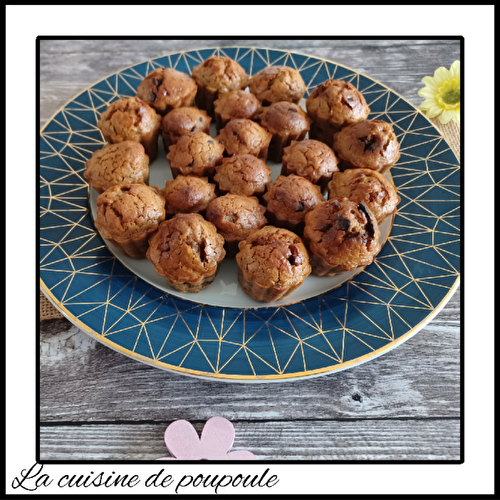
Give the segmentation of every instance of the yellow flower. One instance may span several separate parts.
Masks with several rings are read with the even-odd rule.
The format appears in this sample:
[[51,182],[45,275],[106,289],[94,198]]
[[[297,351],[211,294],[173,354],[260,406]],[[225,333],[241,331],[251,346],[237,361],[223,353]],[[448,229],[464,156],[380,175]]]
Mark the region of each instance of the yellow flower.
[[460,124],[460,61],[455,61],[451,66],[450,71],[443,67],[438,68],[435,72],[433,77],[427,76],[422,80],[426,87],[418,91],[418,95],[427,99],[419,105],[419,109],[425,112],[429,118],[439,117],[439,121],[443,124],[448,123],[451,119]]

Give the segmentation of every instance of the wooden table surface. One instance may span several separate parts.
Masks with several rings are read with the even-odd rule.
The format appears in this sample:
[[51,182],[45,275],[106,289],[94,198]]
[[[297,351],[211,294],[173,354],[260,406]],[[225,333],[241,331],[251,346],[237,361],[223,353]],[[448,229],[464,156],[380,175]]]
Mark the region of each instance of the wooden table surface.
[[[347,370],[317,378],[294,382],[266,384],[231,384],[215,381],[205,381],[160,370],[120,354],[95,340],[65,319],[44,320],[40,325],[40,460],[152,460],[167,455],[163,439],[165,428],[175,419],[187,419],[200,431],[206,420],[214,416],[222,416],[232,421],[236,430],[234,449],[247,449],[263,460],[460,460],[460,293],[458,289],[443,309],[426,327],[397,348],[371,361]],[[169,53],[196,48],[235,45],[286,49],[325,58],[355,69],[385,84],[417,106],[422,100],[417,93],[423,77],[431,74],[440,66],[448,67],[460,57],[460,42],[449,40],[246,40],[80,41],[42,40],[40,44],[40,128],[69,100],[90,85],[126,66]]]

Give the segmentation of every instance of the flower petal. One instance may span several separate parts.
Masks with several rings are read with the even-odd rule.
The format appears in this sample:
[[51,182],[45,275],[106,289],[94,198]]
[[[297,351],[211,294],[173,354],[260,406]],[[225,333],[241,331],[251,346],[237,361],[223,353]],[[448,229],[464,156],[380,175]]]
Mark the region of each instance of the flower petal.
[[436,101],[435,103],[434,99],[427,99],[421,103],[418,107],[420,109],[425,110],[423,109],[427,110],[435,106],[436,106]]
[[426,86],[434,90],[436,90],[438,89],[438,85],[435,81],[433,77],[427,76],[423,78],[422,81]]
[[443,110],[440,107],[436,106],[431,108],[426,113],[429,118],[433,118],[441,114]]
[[423,88],[418,91],[418,95],[422,97],[430,98],[434,98],[434,97],[436,93],[434,90],[428,88],[428,87],[424,87],[426,88]]
[[455,114],[453,120],[458,124],[460,124],[460,114],[459,112],[455,112]]
[[460,61],[456,61],[451,65],[450,72],[453,77],[460,77]]
[[450,78],[450,71],[443,67],[440,67],[435,71],[434,76],[435,81],[439,84],[440,84],[444,81]]
[[446,124],[454,117],[455,113],[455,111],[451,110],[446,110],[448,111],[444,111],[439,117],[439,121],[443,124]]

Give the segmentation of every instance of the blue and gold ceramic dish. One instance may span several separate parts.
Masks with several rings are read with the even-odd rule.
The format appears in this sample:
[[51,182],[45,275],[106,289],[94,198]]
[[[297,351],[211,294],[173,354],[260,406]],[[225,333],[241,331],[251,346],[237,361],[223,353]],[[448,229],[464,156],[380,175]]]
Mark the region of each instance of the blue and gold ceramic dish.
[[[345,369],[385,353],[413,335],[435,316],[459,284],[460,260],[460,168],[456,157],[437,129],[416,108],[385,86],[355,71],[320,58],[277,50],[236,48],[194,50],[161,57],[129,67],[97,83],[74,98],[49,121],[40,134],[40,285],[44,292],[66,317],[96,339],[121,352],[157,367],[195,376],[232,381],[275,381],[299,379]],[[390,171],[401,200],[385,244],[373,263],[347,282],[330,291],[318,290],[308,298],[287,304],[250,304],[242,306],[220,307],[211,304],[224,304],[224,298],[204,302],[194,296],[187,299],[167,293],[131,271],[127,263],[109,250],[94,227],[89,199],[89,187],[83,175],[85,161],[105,144],[97,125],[100,115],[112,101],[124,96],[133,96],[142,79],[156,67],[172,67],[190,73],[193,67],[214,53],[228,56],[238,61],[251,76],[268,65],[288,65],[299,70],[307,86],[306,99],[311,90],[330,77],[352,82],[363,94],[371,110],[370,119],[382,119],[392,124],[401,146],[401,158]]]

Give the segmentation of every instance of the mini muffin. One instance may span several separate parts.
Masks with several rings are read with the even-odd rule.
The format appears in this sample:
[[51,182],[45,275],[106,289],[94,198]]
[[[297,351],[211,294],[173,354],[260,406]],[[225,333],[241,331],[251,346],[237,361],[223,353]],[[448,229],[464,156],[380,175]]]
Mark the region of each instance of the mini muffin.
[[113,186],[98,196],[96,200],[97,208],[95,224],[102,237],[109,241],[118,249],[130,257],[138,259],[145,257],[148,246],[148,238],[157,231],[159,225],[165,218],[165,199],[159,194],[157,187],[150,187],[143,184],[123,184]]
[[364,120],[368,117],[370,110],[363,95],[349,81],[329,79],[321,84],[313,90],[306,101],[307,114],[312,120],[311,129],[309,134],[309,138],[318,140],[332,147],[334,134],[346,126],[359,121]]
[[307,250],[302,241],[297,235],[288,230],[271,226],[266,226],[261,229],[252,233],[246,239],[239,243],[239,251],[236,256],[238,267],[238,280],[244,292],[258,301],[271,302],[279,300],[289,295],[299,287],[310,273],[311,269]]
[[352,201],[359,203],[364,202],[374,215],[379,225],[388,217],[394,213],[398,204],[401,200],[397,193],[395,185],[378,172],[368,169],[352,169],[334,174],[332,179],[328,185],[329,198],[348,198]]
[[140,143],[132,141],[125,141],[120,143],[107,145],[103,149],[95,151],[92,156],[85,164],[84,176],[92,187],[99,193],[117,184],[149,183],[149,158],[146,154],[144,148]]
[[378,224],[374,215],[364,202],[357,203],[346,198],[332,198],[319,204],[310,212],[306,216],[304,234],[304,242],[309,249],[312,274],[318,276],[331,276],[346,271],[351,271],[359,267],[370,265],[381,247],[379,241],[380,234]]
[[335,173],[339,171],[337,165],[338,161],[332,149],[322,142],[310,139],[300,141],[292,141],[291,145],[284,149],[284,154],[282,158],[282,164],[281,175],[295,174],[299,176],[307,179],[314,184],[319,186],[322,193],[326,192],[327,185]]
[[115,144],[128,140],[139,142],[144,146],[146,153],[149,157],[150,163],[156,159],[158,147],[158,139],[161,123],[161,118],[154,109],[149,106],[138,97],[132,97],[128,98],[122,98],[110,104],[102,114],[97,124],[107,142],[111,144]]
[[204,216],[209,203],[216,198],[215,191],[215,184],[210,184],[207,177],[186,176],[180,175],[173,180],[167,180],[165,183],[165,188],[159,192],[166,199],[166,218],[168,219],[178,213],[199,213]]
[[198,214],[177,214],[171,219],[160,224],[158,231],[150,240],[147,252],[147,257],[154,266],[157,273],[165,278],[166,282],[177,291],[185,293],[197,293],[212,283],[217,273],[219,264],[225,256],[224,239],[217,231],[215,226]]
[[186,106],[192,106],[194,102],[197,91],[197,86],[195,82],[187,73],[181,72],[172,68],[158,68],[154,70],[142,81],[137,90],[137,96],[156,110],[160,115],[164,115],[173,109]]
[[228,158],[224,158],[221,165],[217,166],[214,180],[218,185],[219,193],[224,194],[231,193],[246,196],[256,196],[260,199],[265,192],[267,187],[271,182],[271,175],[272,169],[261,159],[249,154],[239,154]]
[[231,156],[237,154],[250,154],[266,160],[268,154],[268,150],[272,135],[261,126],[253,121],[248,119],[232,119],[227,124],[220,132],[216,139],[225,147],[225,156]]
[[249,78],[242,66],[228,57],[213,55],[199,65],[192,68],[192,75],[198,87],[196,102],[198,107],[207,111],[210,116],[214,118],[214,103],[217,99],[220,92],[227,92],[235,90],[243,90],[247,87]]
[[268,189],[263,199],[267,209],[266,216],[270,224],[288,229],[301,235],[304,227],[304,222],[306,214],[312,210],[316,205],[324,200],[319,187],[313,184],[305,178],[293,174],[289,176],[278,176]]
[[339,162],[338,166],[341,171],[354,168],[367,168],[378,172],[382,174],[389,170],[397,161],[400,156],[400,147],[398,141],[391,125],[385,121],[379,120],[366,120],[350,125],[335,135],[334,144],[334,149],[337,155]]
[[261,205],[256,197],[251,197],[229,194],[212,200],[207,208],[206,219],[211,222],[216,226],[219,233],[224,237],[225,243],[226,257],[234,257],[238,251],[238,246],[239,242],[246,238],[254,231],[260,229],[267,224],[267,220],[264,215],[266,209]]
[[214,112],[215,114],[217,133],[233,118],[240,118],[253,119],[260,110],[261,106],[260,101],[252,94],[243,90],[234,90],[236,91],[224,92],[225,93],[219,92],[218,98],[214,103]]
[[306,90],[306,86],[299,71],[287,66],[271,66],[263,69],[254,75],[251,79],[249,85],[249,90],[261,101],[263,106],[267,106],[273,103],[283,101],[298,103],[304,95]]
[[203,132],[208,135],[210,131],[211,116],[210,118],[206,112],[195,107],[182,107],[173,110],[163,117],[161,125],[161,131],[165,149],[168,152],[171,145],[176,144],[180,137],[191,132]]
[[264,108],[258,118],[260,123],[272,136],[269,148],[268,157],[271,161],[278,162],[282,162],[283,152],[284,148],[291,144],[292,140],[299,141],[304,139],[310,127],[311,121],[303,110],[297,105],[293,103],[285,101],[272,103],[269,107]]
[[221,163],[223,158],[224,146],[207,134],[200,132],[193,132],[182,136],[175,144],[170,147],[170,151],[167,156],[174,179],[179,175],[192,175],[200,177],[208,177],[211,181],[215,173],[215,167]]

